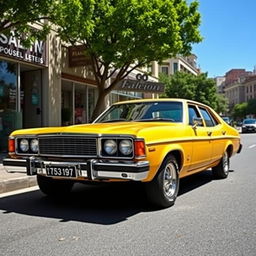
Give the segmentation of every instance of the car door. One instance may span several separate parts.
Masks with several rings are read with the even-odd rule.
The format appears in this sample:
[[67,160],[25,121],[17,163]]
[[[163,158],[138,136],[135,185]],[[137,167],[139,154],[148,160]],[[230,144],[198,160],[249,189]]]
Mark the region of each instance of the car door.
[[[188,170],[190,172],[192,172],[202,168],[205,167],[210,164],[211,160],[212,152],[212,144],[210,139],[209,130],[207,126],[206,128],[205,122],[201,113],[199,109],[196,105],[192,104],[188,104],[189,120],[189,124],[191,127],[191,132],[192,136],[191,140],[193,147],[192,155],[191,157],[190,166]],[[194,122],[195,118],[196,118],[200,120],[201,118],[202,122],[196,125]]]
[[224,126],[213,113],[211,113],[210,109],[205,109],[207,108],[199,107],[200,111],[205,121],[205,124],[207,128],[212,146],[212,149],[211,162],[214,162],[218,160],[223,156],[226,138],[226,131]]
[[223,126],[210,110],[204,107],[199,107],[200,112],[203,117],[209,140],[209,142],[211,146],[210,163],[212,163],[221,158],[223,155],[225,143],[225,132],[222,127]]

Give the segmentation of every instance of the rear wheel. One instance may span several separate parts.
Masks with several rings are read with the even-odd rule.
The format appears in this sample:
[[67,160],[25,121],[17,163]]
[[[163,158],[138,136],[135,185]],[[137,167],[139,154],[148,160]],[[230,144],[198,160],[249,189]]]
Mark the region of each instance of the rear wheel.
[[159,171],[155,177],[152,181],[146,184],[146,191],[149,201],[155,205],[156,206],[163,208],[169,207],[173,205],[177,197],[178,192],[179,188],[179,182],[178,165],[176,160],[174,156],[170,155],[164,161],[161,166]]
[[214,178],[218,179],[222,179],[227,178],[227,177],[229,173],[230,165],[230,161],[228,152],[226,151],[223,156],[221,160],[218,165],[212,168],[212,171]]
[[55,197],[59,197],[63,195],[66,195],[70,193],[73,186],[74,182],[69,180],[60,180],[54,179],[47,177],[39,175],[37,175],[37,182],[40,189],[43,193],[49,196]]

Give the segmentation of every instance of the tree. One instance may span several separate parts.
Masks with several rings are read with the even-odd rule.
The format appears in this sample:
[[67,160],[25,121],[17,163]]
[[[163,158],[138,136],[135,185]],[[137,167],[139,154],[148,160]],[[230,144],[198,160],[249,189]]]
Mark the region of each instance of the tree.
[[246,114],[247,115],[248,104],[247,102],[243,102],[245,103],[236,104],[233,109],[232,111],[232,115],[235,120],[237,120],[245,118]]
[[146,65],[153,61],[160,61],[181,54],[185,55],[191,52],[191,44],[200,42],[202,39],[199,32],[200,18],[197,1],[187,4],[187,0],[98,0],[94,2],[93,0],[63,0],[57,11],[56,19],[54,21],[59,27],[59,34],[63,40],[72,44],[80,44],[84,45],[92,63],[92,70],[96,80],[98,91],[98,98],[93,115],[94,118],[105,109],[105,97],[114,89],[116,85],[135,69]]
[[226,108],[226,102],[222,97],[218,95],[215,83],[213,79],[207,78],[207,73],[203,73],[197,76],[188,73],[180,72],[176,72],[173,76],[160,75],[160,81],[165,84],[165,94],[161,97],[179,98],[183,98],[197,101],[201,102],[210,106],[218,112],[225,112]]
[[217,105],[215,110],[219,113],[226,113],[228,108],[228,99],[224,96],[221,94],[217,94]]
[[[56,16],[56,10],[60,5],[59,1],[55,0],[14,0],[10,1],[6,0],[0,0],[0,11],[1,15],[0,22],[0,33],[9,34],[14,33],[16,37],[21,38],[22,42],[25,46],[29,46],[36,38],[43,38],[49,33],[50,29],[50,24],[45,22],[46,21],[54,20]],[[43,22],[42,27],[40,30],[31,29],[30,24],[38,21]]]
[[247,114],[249,114],[256,115],[256,99],[251,99],[248,101],[247,110]]

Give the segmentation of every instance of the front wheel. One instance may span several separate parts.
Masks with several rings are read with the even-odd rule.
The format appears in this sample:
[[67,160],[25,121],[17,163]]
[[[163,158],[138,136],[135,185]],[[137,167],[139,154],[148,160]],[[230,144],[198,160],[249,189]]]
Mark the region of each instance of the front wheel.
[[64,196],[71,192],[74,182],[69,180],[59,180],[51,178],[45,176],[37,175],[37,182],[40,189],[43,193],[49,196],[56,197]]
[[221,160],[218,165],[212,168],[212,171],[214,178],[218,179],[222,179],[227,178],[227,177],[229,173],[230,165],[230,161],[229,156],[227,151],[226,151],[221,159]]
[[152,181],[146,184],[146,190],[147,196],[150,202],[159,207],[164,208],[172,206],[174,204],[178,194],[179,186],[179,174],[178,172],[179,170],[177,162],[174,156],[170,155],[164,161],[161,166],[159,171],[155,177]]

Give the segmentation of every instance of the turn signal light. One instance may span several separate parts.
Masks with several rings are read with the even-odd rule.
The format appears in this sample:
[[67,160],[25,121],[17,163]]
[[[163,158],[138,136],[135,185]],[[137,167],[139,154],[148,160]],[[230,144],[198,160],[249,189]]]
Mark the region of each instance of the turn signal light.
[[9,139],[8,143],[8,147],[9,153],[11,153],[15,152],[15,140],[13,139]]
[[146,151],[145,144],[144,140],[136,140],[135,143],[135,157],[138,158],[142,158],[146,157]]

